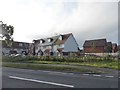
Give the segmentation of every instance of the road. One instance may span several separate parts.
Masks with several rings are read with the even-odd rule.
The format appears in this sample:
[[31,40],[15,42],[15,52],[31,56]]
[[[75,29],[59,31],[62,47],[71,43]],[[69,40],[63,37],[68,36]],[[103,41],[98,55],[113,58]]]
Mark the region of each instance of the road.
[[92,74],[78,73],[80,74],[74,73],[70,73],[54,71],[35,70],[22,69],[10,68],[5,67],[3,68],[2,77],[2,87],[5,88],[118,88],[118,77],[114,76],[112,76]]

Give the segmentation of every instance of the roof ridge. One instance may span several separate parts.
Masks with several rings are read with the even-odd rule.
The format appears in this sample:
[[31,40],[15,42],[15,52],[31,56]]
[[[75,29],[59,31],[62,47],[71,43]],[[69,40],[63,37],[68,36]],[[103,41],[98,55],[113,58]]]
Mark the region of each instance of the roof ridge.
[[84,40],[87,41],[93,41],[102,40],[106,40],[106,38],[102,38],[104,39],[96,39]]
[[61,35],[72,35],[72,33],[68,33],[64,34],[61,34],[48,37],[39,39],[35,39],[37,40],[46,39],[57,37],[59,37]]

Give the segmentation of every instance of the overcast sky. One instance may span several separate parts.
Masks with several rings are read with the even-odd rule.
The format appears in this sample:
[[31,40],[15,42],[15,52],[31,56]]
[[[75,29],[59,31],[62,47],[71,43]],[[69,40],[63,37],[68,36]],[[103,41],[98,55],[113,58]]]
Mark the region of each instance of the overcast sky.
[[72,33],[73,33],[74,36],[80,47],[81,48],[85,40],[94,39],[106,38],[108,42],[109,41],[116,43],[118,42],[118,5],[117,0],[101,0],[103,1],[95,0],[0,0],[0,22],[2,19],[3,23],[7,23],[9,25],[13,25],[15,29],[14,30],[14,36],[13,36],[15,41],[32,42],[33,39],[38,39],[50,36],[53,36],[57,34]]

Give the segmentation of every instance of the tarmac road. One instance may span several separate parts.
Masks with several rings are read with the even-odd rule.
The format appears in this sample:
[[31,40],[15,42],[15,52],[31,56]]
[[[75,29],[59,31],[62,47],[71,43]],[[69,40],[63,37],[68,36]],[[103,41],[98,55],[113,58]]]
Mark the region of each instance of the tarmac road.
[[118,78],[117,76],[103,75],[92,74],[80,73],[82,74],[74,73],[70,73],[54,71],[37,70],[23,69],[11,68],[3,67],[2,70],[2,88],[118,88]]

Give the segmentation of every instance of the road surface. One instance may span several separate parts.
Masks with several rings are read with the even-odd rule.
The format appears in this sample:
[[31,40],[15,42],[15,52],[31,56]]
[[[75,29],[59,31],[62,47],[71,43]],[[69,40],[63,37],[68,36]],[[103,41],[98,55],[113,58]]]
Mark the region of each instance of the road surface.
[[10,68],[4,67],[2,71],[2,88],[118,88],[118,76],[104,75],[91,74],[81,73],[70,73],[54,71],[37,70],[24,69]]

